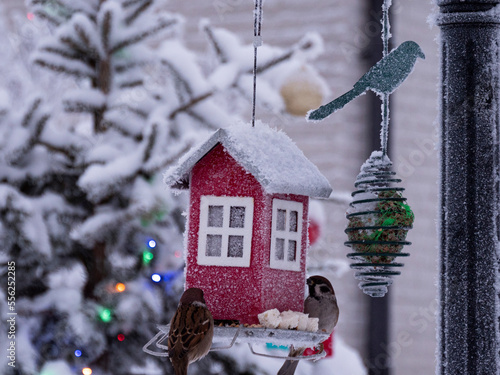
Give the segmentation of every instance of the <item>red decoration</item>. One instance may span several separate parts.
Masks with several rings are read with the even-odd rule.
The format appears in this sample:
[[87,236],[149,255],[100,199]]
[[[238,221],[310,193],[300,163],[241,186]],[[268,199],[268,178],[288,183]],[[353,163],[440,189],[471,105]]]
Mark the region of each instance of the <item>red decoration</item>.
[[[255,178],[249,174],[226,152],[222,146],[218,145],[193,167],[191,178],[191,184],[186,284],[186,288],[197,287],[204,290],[206,301],[215,319],[235,319],[243,323],[258,324],[258,314],[269,309],[303,311],[306,252],[301,250],[300,272],[275,269],[269,267],[270,258],[271,220],[273,198],[303,202],[303,222],[307,224],[308,197],[297,195],[266,194]],[[200,199],[202,195],[215,196],[252,197],[254,201],[254,217],[252,239],[252,253],[249,267],[204,266],[197,263],[198,247],[198,237],[200,218]],[[302,236],[302,249],[306,250],[307,238],[307,225],[303,225]]]
[[[334,353],[334,332],[332,332],[332,333],[328,339],[323,342],[324,352],[325,350],[326,356],[323,358],[328,358],[333,357]],[[308,356],[312,355],[320,353],[318,352],[320,351],[316,348],[309,348],[304,351],[304,356]]]
[[258,324],[258,314],[270,309],[303,311],[305,283],[306,254],[308,243],[308,223],[309,197],[328,197],[332,191],[328,181],[285,134],[258,123],[256,128],[244,125],[218,130],[205,142],[192,151],[181,160],[178,166],[167,172],[164,182],[176,189],[190,189],[190,202],[187,232],[186,279],[186,288],[197,287],[204,291],[206,302],[215,320],[237,320],[241,323]]
[[309,239],[309,244],[312,245],[318,240],[321,234],[321,229],[320,225],[316,220],[312,219],[309,222],[309,227],[308,231]]

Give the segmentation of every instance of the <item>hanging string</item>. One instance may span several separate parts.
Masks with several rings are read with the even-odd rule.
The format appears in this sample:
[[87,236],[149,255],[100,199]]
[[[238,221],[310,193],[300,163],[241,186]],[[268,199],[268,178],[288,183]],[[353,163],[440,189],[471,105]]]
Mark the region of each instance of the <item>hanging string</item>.
[[[389,118],[389,94],[382,94],[382,118],[381,141],[381,147],[383,156],[387,155],[388,138]],[[389,9],[393,0],[384,0],[382,9],[383,13],[382,20],[382,30],[383,52],[383,59],[387,56],[389,48],[390,30]]]
[[261,31],[262,21],[262,8],[263,0],[254,0],[255,5],[254,14],[254,38],[253,42],[254,50],[253,80],[253,86],[252,109],[252,127],[256,126],[255,125],[256,99],[256,88],[257,66],[257,48],[262,45]]

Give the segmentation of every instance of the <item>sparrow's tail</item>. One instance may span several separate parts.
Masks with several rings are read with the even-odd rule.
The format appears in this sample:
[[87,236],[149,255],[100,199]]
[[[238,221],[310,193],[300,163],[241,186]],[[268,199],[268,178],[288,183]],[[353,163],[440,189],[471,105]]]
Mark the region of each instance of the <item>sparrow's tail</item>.
[[317,121],[322,120],[342,108],[348,103],[360,95],[363,94],[366,88],[362,88],[355,86],[354,88],[341,96],[315,110],[308,112],[307,116],[307,120],[312,121]]
[[177,361],[175,365],[173,365],[175,375],[187,375],[188,366],[188,362],[186,361]]
[[[278,372],[277,375],[293,375],[298,365],[299,361],[290,360],[286,360],[283,365]],[[294,357],[302,355],[305,349],[301,348],[295,349],[292,347],[289,354],[290,357]]]

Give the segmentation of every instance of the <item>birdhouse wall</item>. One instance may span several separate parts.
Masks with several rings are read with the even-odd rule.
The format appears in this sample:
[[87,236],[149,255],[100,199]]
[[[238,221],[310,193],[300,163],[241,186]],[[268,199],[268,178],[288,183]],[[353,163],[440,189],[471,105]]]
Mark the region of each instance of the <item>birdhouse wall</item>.
[[[187,240],[186,277],[186,288],[197,287],[204,291],[207,304],[216,320],[238,320],[242,323],[258,323],[257,315],[270,308],[287,309],[302,311],[303,307],[305,283],[305,265],[307,241],[307,225],[308,197],[292,195],[267,195],[259,183],[251,174],[246,172],[219,143],[192,168],[190,179],[190,207]],[[224,265],[203,265],[198,261],[201,203],[203,196],[229,197],[249,197],[253,199],[253,214],[251,248],[249,266],[233,266],[229,257]],[[295,271],[270,268],[271,223],[273,198],[298,201],[303,204],[301,239],[300,270]]]

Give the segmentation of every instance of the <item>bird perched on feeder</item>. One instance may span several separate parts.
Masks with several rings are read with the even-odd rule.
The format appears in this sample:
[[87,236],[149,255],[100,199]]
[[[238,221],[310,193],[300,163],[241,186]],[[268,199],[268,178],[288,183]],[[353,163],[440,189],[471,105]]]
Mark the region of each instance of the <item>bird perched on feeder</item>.
[[[309,317],[318,318],[318,330],[326,333],[331,334],[338,321],[339,315],[339,310],[335,293],[333,288],[329,280],[322,276],[317,275],[308,277],[307,282],[309,294],[304,303],[304,313],[309,314]],[[287,360],[280,369],[277,375],[292,375],[294,374],[299,361]],[[290,350],[289,357],[301,356],[306,348],[293,348],[293,345]]]
[[197,288],[189,288],[182,295],[177,310],[170,323],[170,328],[168,342],[168,355],[174,369],[175,375],[187,375],[188,365],[202,358],[209,352],[212,342],[214,330],[214,323],[212,315],[205,303],[203,291]]
[[366,73],[361,77],[351,90],[339,97],[315,110],[310,111],[307,116],[308,120],[317,121],[321,120],[344,107],[348,103],[368,90],[371,90],[378,94],[390,94],[396,90],[399,86],[409,75],[412,72],[418,57],[425,59],[425,55],[418,44],[412,41],[406,41],[388,54],[379,61]]

